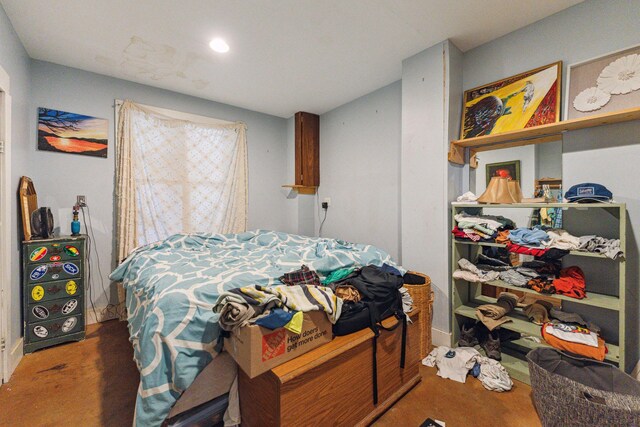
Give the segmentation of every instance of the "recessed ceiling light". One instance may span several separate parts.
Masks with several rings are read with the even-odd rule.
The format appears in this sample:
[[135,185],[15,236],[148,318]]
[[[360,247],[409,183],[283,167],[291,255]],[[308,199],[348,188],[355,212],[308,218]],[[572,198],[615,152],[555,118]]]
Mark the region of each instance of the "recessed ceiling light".
[[220,38],[215,38],[210,42],[209,47],[210,45],[211,49],[219,53],[225,53],[229,51],[230,50],[229,46],[225,41],[224,39]]

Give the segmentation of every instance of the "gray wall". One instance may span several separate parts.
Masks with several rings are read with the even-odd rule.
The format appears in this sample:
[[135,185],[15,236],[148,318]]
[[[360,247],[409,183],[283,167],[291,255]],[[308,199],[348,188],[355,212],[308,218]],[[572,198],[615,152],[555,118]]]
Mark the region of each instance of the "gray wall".
[[[106,277],[113,267],[114,221],[114,99],[128,99],[145,104],[233,121],[241,120],[247,124],[247,140],[249,151],[249,227],[289,231],[286,197],[280,187],[291,180],[287,175],[286,120],[193,97],[41,61],[32,61],[32,93],[29,105],[29,133],[27,138],[20,138],[29,146],[29,166],[26,172],[34,181],[41,206],[51,206],[57,224],[67,231],[71,220],[71,208],[77,194],[86,194],[91,213],[105,287],[110,286]],[[36,151],[37,107],[47,107],[110,119],[109,151],[107,159],[59,153]],[[102,306],[115,301],[115,289],[107,289],[111,296],[107,297],[97,281],[92,288],[96,305]]]
[[562,141],[552,143],[540,144],[535,145],[535,172],[536,178],[562,178],[562,150],[563,146]]
[[399,202],[401,118],[401,82],[398,81],[322,115],[320,119],[321,142],[320,147],[320,174],[321,182],[318,199],[322,202],[326,196],[331,198],[331,203],[323,229],[323,236],[370,244],[383,248],[397,260],[400,252],[399,231]]
[[[11,124],[12,136],[11,158],[12,178],[11,188],[17,190],[20,176],[28,174],[27,156],[28,126],[27,113],[30,94],[29,80],[30,60],[2,7],[0,5],[0,66],[8,73],[10,80],[10,94],[12,98],[11,112],[12,116]],[[11,236],[11,257],[12,261],[11,278],[11,301],[4,302],[12,307],[7,349],[12,351],[16,342],[20,339],[22,333],[21,312],[20,243],[22,233],[18,226],[21,221],[16,202],[12,207],[11,222],[14,226]]]
[[[449,166],[446,160],[448,142],[459,123],[451,111],[459,111],[461,83],[460,51],[446,40],[403,61],[402,100],[401,185],[401,230],[402,262],[404,267],[429,274],[435,294],[433,328],[446,334],[450,327],[449,292],[449,200],[461,190],[462,169]],[[438,344],[448,343],[443,335],[434,333],[434,341]]]
[[[616,0],[606,1],[590,0],[565,10],[543,20],[465,53],[464,58],[464,87],[469,88],[559,60],[563,60],[565,75],[567,65],[640,43],[640,33],[637,26],[640,21],[640,0]],[[605,184],[614,194],[616,200],[627,203],[628,216],[627,253],[627,280],[629,289],[627,307],[631,315],[625,328],[631,333],[629,342],[628,365],[630,370],[638,358],[639,347],[638,290],[640,279],[638,268],[638,243],[640,239],[640,194],[637,189],[638,175],[637,163],[640,158],[640,127],[636,122],[565,134],[562,161],[562,176],[566,187],[580,182],[593,181]]]

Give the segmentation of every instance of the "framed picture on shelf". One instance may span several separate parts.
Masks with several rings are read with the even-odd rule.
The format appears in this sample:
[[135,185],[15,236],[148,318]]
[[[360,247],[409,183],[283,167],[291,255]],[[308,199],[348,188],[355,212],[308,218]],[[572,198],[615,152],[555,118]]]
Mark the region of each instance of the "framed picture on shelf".
[[492,177],[496,177],[507,178],[520,182],[520,160],[515,160],[511,161],[503,162],[496,163],[486,164],[486,186],[488,187],[490,181]]
[[461,139],[469,138],[506,132],[551,123],[558,122],[560,118],[560,100],[562,61],[551,64],[465,91],[463,99],[463,115],[461,123]]
[[640,45],[610,53],[578,63],[569,65],[567,72],[567,87],[565,97],[564,116],[565,120],[586,117],[591,115],[609,113],[640,106]]

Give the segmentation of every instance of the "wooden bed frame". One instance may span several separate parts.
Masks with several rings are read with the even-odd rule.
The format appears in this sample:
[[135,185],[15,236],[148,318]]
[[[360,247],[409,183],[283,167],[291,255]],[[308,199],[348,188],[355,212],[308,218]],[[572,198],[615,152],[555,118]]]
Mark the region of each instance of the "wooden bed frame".
[[[420,345],[419,328],[417,323],[419,308],[408,314],[413,322],[407,325],[406,357],[404,369],[400,368],[400,359],[402,343],[402,326],[390,331],[382,330],[377,342],[378,405],[373,403],[373,333],[369,328],[346,336],[337,337],[332,341],[252,379],[239,370],[239,388],[242,422],[242,426],[295,426],[304,424],[353,426],[370,424],[420,381],[419,365],[420,361],[419,349]],[[395,318],[388,318],[382,324],[389,329],[398,322]]]

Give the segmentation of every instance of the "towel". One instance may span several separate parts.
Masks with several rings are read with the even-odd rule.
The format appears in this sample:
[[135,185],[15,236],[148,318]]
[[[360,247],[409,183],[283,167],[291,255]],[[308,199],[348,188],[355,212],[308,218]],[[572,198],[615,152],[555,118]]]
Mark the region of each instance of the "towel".
[[[321,286],[299,285],[287,286],[289,285],[282,285],[267,287],[255,286],[256,291],[271,295],[278,299],[285,306],[291,310],[306,312],[311,311],[325,311],[332,324],[335,324],[340,316],[343,302],[343,300],[337,297],[330,288]],[[239,288],[243,290],[246,288]]]
[[524,311],[527,316],[531,322],[537,325],[541,325],[550,321],[549,318],[549,312],[553,307],[551,303],[547,301],[539,300],[525,307]]
[[233,294],[225,293],[220,295],[213,308],[214,313],[220,313],[219,324],[222,329],[226,331],[232,331],[238,328],[249,324],[250,319],[253,318],[256,313],[252,305],[240,296]]
[[514,294],[507,292],[502,292],[499,296],[497,302],[494,304],[487,304],[479,306],[476,311],[476,316],[491,332],[499,326],[512,320],[504,317],[516,307],[519,298]]

